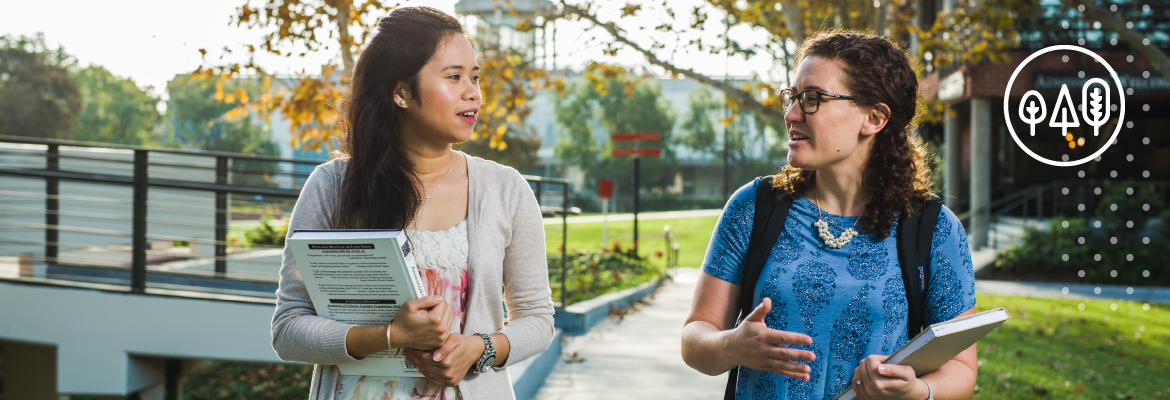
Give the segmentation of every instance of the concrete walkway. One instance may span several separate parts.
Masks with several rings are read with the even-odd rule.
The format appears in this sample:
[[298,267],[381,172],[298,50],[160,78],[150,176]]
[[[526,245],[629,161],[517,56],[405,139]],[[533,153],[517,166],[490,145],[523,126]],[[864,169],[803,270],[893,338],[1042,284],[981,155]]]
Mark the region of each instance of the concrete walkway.
[[1142,302],[1170,303],[1170,288],[1158,287],[1133,287],[1113,285],[1074,284],[1068,283],[1047,283],[982,280],[976,280],[976,289],[977,293],[1043,298],[1078,299],[1112,299]]
[[[639,221],[648,220],[686,218],[705,217],[717,217],[722,213],[722,209],[708,209],[706,210],[693,210],[677,211],[655,212],[645,212],[639,213]],[[568,223],[598,223],[603,222],[603,215],[590,215],[588,216],[574,216],[566,218]],[[624,213],[622,214],[610,214],[604,219],[610,222],[633,221],[633,213]],[[543,220],[545,225],[561,224],[561,217],[550,217]]]
[[[561,357],[534,398],[541,400],[630,399],[710,399],[722,397],[727,375],[707,376],[688,367],[681,358],[681,336],[682,324],[690,310],[692,296],[699,272],[698,268],[679,268],[675,282],[666,284],[648,299],[649,304],[629,313],[620,321],[612,317],[598,324],[586,336],[566,337]],[[566,363],[565,359],[575,354],[584,361]]]

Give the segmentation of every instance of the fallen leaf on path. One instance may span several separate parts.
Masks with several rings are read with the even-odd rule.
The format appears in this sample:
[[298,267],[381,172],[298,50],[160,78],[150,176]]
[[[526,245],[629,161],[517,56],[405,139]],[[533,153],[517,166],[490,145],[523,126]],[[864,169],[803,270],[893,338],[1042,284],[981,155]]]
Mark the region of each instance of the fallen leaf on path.
[[564,361],[567,363],[574,363],[581,362],[585,361],[585,358],[579,356],[578,352],[573,352],[565,357]]

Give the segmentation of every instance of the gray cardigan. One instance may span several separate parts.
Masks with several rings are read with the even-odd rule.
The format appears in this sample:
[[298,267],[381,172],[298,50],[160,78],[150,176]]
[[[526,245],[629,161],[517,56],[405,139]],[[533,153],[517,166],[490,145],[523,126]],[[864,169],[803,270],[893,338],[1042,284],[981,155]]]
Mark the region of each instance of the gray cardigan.
[[[468,373],[459,386],[464,399],[514,399],[514,394],[506,367],[536,355],[550,347],[554,331],[553,308],[548,280],[543,222],[532,189],[515,169],[468,155],[467,167],[469,179],[468,232],[470,248],[468,309],[463,333],[504,333],[510,342],[510,353],[505,366],[482,374]],[[310,391],[310,400],[332,400],[339,375],[336,365],[355,361],[346,350],[345,337],[351,325],[317,316],[290,250],[286,245],[281,266],[275,313],[271,323],[272,346],[280,359],[315,364]],[[337,159],[318,166],[306,181],[289,221],[289,232],[298,229],[330,229],[335,227],[335,210],[344,174],[345,160]],[[505,325],[505,301],[509,320]]]

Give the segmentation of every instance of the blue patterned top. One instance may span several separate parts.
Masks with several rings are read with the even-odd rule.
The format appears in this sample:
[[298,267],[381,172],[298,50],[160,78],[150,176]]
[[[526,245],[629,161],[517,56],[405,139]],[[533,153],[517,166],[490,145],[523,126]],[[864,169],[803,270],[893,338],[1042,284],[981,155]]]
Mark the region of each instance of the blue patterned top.
[[[907,303],[896,247],[896,223],[885,240],[878,240],[856,228],[860,234],[840,249],[829,248],[821,241],[813,224],[817,219],[817,207],[805,196],[792,203],[782,232],[767,261],[755,289],[753,307],[758,306],[764,297],[771,297],[773,306],[764,321],[769,328],[810,335],[814,344],[790,346],[816,353],[814,362],[797,361],[811,366],[810,381],[794,379],[781,375],[740,367],[736,391],[736,399],[831,399],[849,386],[853,370],[863,358],[873,354],[888,355],[907,342]],[[956,216],[944,206],[933,233],[926,323],[931,324],[952,319],[975,305],[973,266],[965,234]],[[709,274],[734,284],[740,283],[752,227],[757,183],[758,179],[736,190],[718,221],[701,269]],[[855,222],[858,217],[844,217],[821,212],[832,234],[838,236]]]

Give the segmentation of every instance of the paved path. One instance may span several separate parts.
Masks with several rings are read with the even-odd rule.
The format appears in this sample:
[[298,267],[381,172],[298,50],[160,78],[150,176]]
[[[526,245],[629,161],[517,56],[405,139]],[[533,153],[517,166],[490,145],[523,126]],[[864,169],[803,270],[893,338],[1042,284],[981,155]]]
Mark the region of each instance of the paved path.
[[[712,399],[722,397],[727,375],[707,376],[690,368],[682,361],[680,340],[682,325],[689,311],[695,283],[699,274],[697,268],[679,268],[675,282],[667,284],[654,294],[649,304],[629,314],[621,322],[611,318],[598,324],[585,336],[569,338],[564,342],[563,357],[556,365],[535,397],[539,400],[628,399]],[[585,361],[566,363],[563,358],[575,353]]]
[[[707,210],[697,210],[654,212],[647,212],[639,213],[639,220],[673,219],[678,218],[687,218],[720,216],[722,209],[709,209]],[[603,222],[603,215],[590,215],[588,216],[575,216],[566,218],[568,223],[598,223]],[[633,213],[626,213],[624,214],[609,214],[606,219],[608,222],[625,221],[633,221]],[[557,224],[561,224],[561,217],[550,217],[543,220],[545,225]]]
[[980,293],[1029,297],[1075,299],[1114,299],[1144,302],[1170,303],[1170,288],[1154,287],[1080,284],[1000,281],[992,280],[976,280],[976,291]]

